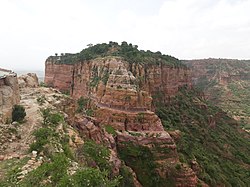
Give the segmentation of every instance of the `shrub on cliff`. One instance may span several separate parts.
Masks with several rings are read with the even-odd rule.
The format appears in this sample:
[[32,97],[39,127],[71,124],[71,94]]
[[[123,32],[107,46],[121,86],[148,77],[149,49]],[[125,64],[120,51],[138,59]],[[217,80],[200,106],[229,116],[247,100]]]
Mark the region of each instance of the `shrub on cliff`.
[[23,106],[19,105],[15,105],[13,108],[12,113],[12,121],[22,122],[24,119],[26,115],[25,108]]
[[31,144],[30,145],[30,151],[31,151],[35,150],[39,152],[43,150],[43,146],[48,143],[49,143],[49,138],[53,135],[53,131],[51,129],[47,128],[42,128],[38,129],[33,133],[35,137],[36,141]]
[[77,187],[88,186],[93,186],[114,187],[119,186],[119,182],[121,178],[120,176],[116,177],[113,179],[109,179],[107,171],[100,171],[99,169],[93,168],[84,168],[86,169],[81,169],[76,172],[75,174],[70,177],[68,176],[63,178],[59,184],[59,186]]
[[162,54],[158,51],[159,52],[153,52],[149,50],[145,51],[143,50],[139,50],[137,45],[134,45],[130,43],[128,45],[128,43],[124,41],[119,45],[118,43],[114,42],[109,42],[109,44],[103,43],[102,44],[90,45],[88,48],[84,49],[79,53],[75,54],[66,54],[62,56],[61,57],[60,63],[65,64],[72,64],[76,63],[80,61],[85,61],[93,59],[100,57],[111,56],[117,56],[121,57],[125,60],[131,64],[135,63],[142,64],[159,64],[161,63],[177,67],[185,66],[181,61],[171,56]]
[[43,118],[43,124],[44,126],[49,125],[55,125],[55,126],[57,125],[64,120],[62,115],[60,113],[54,112],[53,112],[51,108],[44,108],[46,109],[42,109],[40,110]]
[[79,113],[84,111],[86,108],[89,102],[89,99],[87,98],[80,97],[77,101],[78,109],[77,107],[77,112],[79,112]]
[[95,162],[101,171],[107,170],[108,171],[112,170],[111,169],[111,165],[110,167],[109,161],[110,151],[105,146],[98,144],[93,141],[86,141],[82,149],[82,153],[87,159],[89,163],[91,163]]

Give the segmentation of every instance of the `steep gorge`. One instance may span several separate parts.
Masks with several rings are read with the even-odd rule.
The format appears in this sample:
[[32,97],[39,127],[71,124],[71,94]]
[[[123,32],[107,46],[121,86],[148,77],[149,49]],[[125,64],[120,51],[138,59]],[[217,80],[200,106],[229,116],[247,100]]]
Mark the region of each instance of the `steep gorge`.
[[[238,122],[233,121],[224,113],[217,108],[212,106],[197,95],[192,92],[191,70],[175,58],[158,53],[140,51],[134,46],[122,42],[121,46],[113,42],[109,44],[100,44],[88,48],[77,54],[65,54],[61,56],[51,56],[46,61],[45,83],[71,95],[78,103],[78,113],[70,123],[84,137],[106,146],[111,150],[114,173],[121,173],[124,168],[123,164],[132,169],[133,177],[133,183],[123,183],[124,186],[200,186],[240,185],[244,185],[248,183],[245,172],[249,166],[249,160],[246,156],[249,151],[248,144],[236,127],[228,126]],[[229,138],[229,142],[224,141],[226,136],[233,137],[240,136],[234,144],[235,139]],[[244,171],[236,176],[237,167]],[[223,165],[222,157],[230,160]],[[232,164],[232,175],[227,172]],[[218,150],[226,151],[225,155]],[[181,94],[184,88],[186,94]],[[237,161],[237,165],[230,161]],[[208,162],[212,162],[211,168]]]
[[[78,117],[74,125],[84,134],[96,141],[101,142],[105,139],[98,128],[110,126],[116,131],[116,146],[119,154],[126,164],[134,170],[140,183],[144,186],[153,186],[158,177],[161,181],[160,186],[164,186],[164,183],[169,180],[178,186],[183,186],[188,183],[191,186],[196,186],[197,182],[197,178],[192,169],[183,169],[183,174],[181,177],[175,174],[175,167],[179,162],[175,143],[171,136],[165,131],[159,118],[154,112],[157,102],[166,103],[177,93],[180,88],[184,86],[191,88],[190,70],[184,66],[176,66],[173,64],[166,64],[160,61],[156,64],[130,63],[123,58],[118,56],[97,57],[97,58],[77,62],[73,64],[63,64],[59,61],[64,57],[54,57],[47,58],[46,63],[45,83],[65,92],[70,92],[71,96],[77,100],[83,98],[92,112],[92,122],[96,127],[92,126],[82,117]],[[136,163],[141,163],[141,155],[134,154],[132,150],[141,152],[140,149],[148,151],[150,157],[143,159],[148,159],[151,164],[152,176],[143,176],[140,170],[136,169],[127,158],[134,158]],[[145,166],[145,171],[149,168]],[[128,149],[132,151],[123,151]],[[181,168],[184,167],[179,164]]]
[[250,102],[249,98],[250,92],[250,60],[222,59],[201,59],[199,60],[194,60],[184,61],[190,68],[194,69],[192,76],[192,80],[194,85],[200,89],[204,93],[206,98],[229,113],[230,115],[240,123],[242,127],[249,131],[250,127]]

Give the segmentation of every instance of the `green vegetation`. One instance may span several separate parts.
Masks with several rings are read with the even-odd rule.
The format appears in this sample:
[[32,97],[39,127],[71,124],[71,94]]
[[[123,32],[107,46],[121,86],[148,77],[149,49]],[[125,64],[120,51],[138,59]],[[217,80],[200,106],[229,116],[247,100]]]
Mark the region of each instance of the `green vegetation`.
[[230,98],[226,98],[222,104],[221,102],[221,107],[226,110],[233,116],[238,116],[240,119],[241,126],[245,128],[246,129],[250,129],[250,96],[250,81],[245,80],[243,81],[235,81],[228,84],[228,88],[232,94],[231,94]]
[[109,70],[106,69],[104,72],[104,74],[102,78],[103,84],[106,85],[108,81],[110,73]]
[[[50,186],[57,186],[63,178],[67,176],[67,168],[69,164],[69,162],[66,156],[62,153],[57,153],[51,157],[51,162],[47,162],[38,167],[36,170],[34,170],[27,175],[24,180],[21,181],[20,186],[45,186],[43,185]],[[50,175],[50,180],[45,181],[47,180]]]
[[94,115],[94,110],[92,109],[87,109],[86,111],[86,115],[89,116],[93,117]]
[[105,129],[107,133],[108,131],[108,133],[113,135],[114,137],[116,134],[116,132],[114,128],[110,125],[105,125]]
[[24,119],[26,115],[25,108],[23,106],[19,105],[14,105],[12,112],[12,121],[23,122]]
[[24,187],[32,186],[37,187],[44,186],[53,187],[51,186],[66,187],[80,187],[84,186],[97,187],[113,187],[118,186],[120,177],[115,177],[111,180],[108,173],[106,170],[102,171],[96,168],[85,167],[77,170],[74,174],[70,176],[66,173],[69,166],[69,159],[62,153],[58,153],[52,156],[50,163],[49,161],[43,164],[35,170],[34,170],[27,175],[24,180],[22,180],[19,184]]
[[77,111],[78,112],[84,112],[84,111],[87,107],[87,106],[90,101],[90,99],[82,97],[80,97],[77,101],[78,106]]
[[[70,177],[67,173],[67,169],[69,166],[69,160],[65,155],[61,153],[57,153],[52,157],[51,162],[45,163],[35,170],[28,174],[22,182],[21,180],[20,186],[46,186],[53,187],[51,186],[68,187],[80,187],[84,186],[97,187],[116,187],[119,183],[120,177],[114,177],[114,179],[109,179],[107,171],[100,171],[99,169],[86,167],[78,170],[78,171]],[[49,181],[48,179],[49,176]]]
[[49,143],[50,141],[50,139],[54,134],[52,130],[53,129],[47,128],[41,128],[37,130],[34,133],[34,134],[36,141],[30,145],[30,151],[37,150],[35,151],[41,152],[43,150],[44,146],[45,145]]
[[52,109],[50,108],[44,108],[46,109],[42,109],[40,110],[43,118],[43,125],[46,126],[50,125],[55,126],[56,126],[61,122],[63,121],[63,116],[59,113],[52,111]]
[[93,141],[86,141],[82,149],[82,153],[86,158],[88,163],[92,163],[95,162],[101,171],[109,171],[111,170],[111,166],[109,162],[110,151],[105,146],[98,144],[97,144]]
[[60,182],[58,186],[65,187],[81,187],[85,186],[96,187],[114,187],[118,186],[120,178],[121,177],[115,177],[114,179],[110,180],[108,176],[108,172],[106,171],[100,171],[99,169],[91,168],[85,168],[78,171],[73,175],[70,177],[68,176],[63,178]]
[[92,117],[94,116],[94,112],[95,112],[93,108],[91,108],[90,101],[90,99],[88,98],[80,97],[77,101],[77,111],[78,113],[82,113],[88,116],[92,116]]
[[101,79],[101,77],[99,77],[98,72],[98,67],[94,66],[96,67],[93,67],[92,72],[92,79],[90,81],[90,87],[96,87],[99,83],[99,82]]
[[148,148],[140,146],[135,146],[131,143],[127,142],[129,143],[124,143],[124,147],[118,149],[119,154],[122,160],[124,160],[126,164],[127,165],[133,169],[137,174],[138,179],[141,183],[143,185],[151,186],[155,186],[157,180],[158,183],[158,176],[155,170],[156,166],[154,162],[152,153],[148,150]]
[[211,186],[214,186],[224,184],[227,186],[247,186],[250,182],[249,174],[250,160],[249,156],[250,154],[250,143],[245,136],[249,136],[243,132],[240,133],[236,121],[226,115],[227,114],[217,107],[211,105],[206,101],[198,97],[198,94],[194,91],[189,91],[183,88],[181,91],[170,103],[165,106],[162,105],[157,107],[157,113],[161,120],[166,130],[180,130],[182,133],[181,139],[177,143],[177,148],[181,161],[188,164],[194,159],[196,159],[201,168],[201,172],[197,176]]
[[40,87],[48,87],[48,85],[46,85],[42,80],[39,84]]
[[205,59],[203,60],[199,60],[189,61],[185,62],[196,70],[193,71],[197,71],[197,74],[194,74],[195,80],[195,87],[202,92],[204,92],[204,94],[212,103],[221,108],[226,112],[232,117],[238,120],[242,128],[250,130],[250,102],[249,98],[250,92],[250,60],[241,60],[219,59]]
[[136,119],[139,123],[143,123],[144,121],[144,113],[138,113],[136,117]]
[[127,166],[123,165],[122,166],[120,169],[120,174],[122,177],[122,179],[120,181],[119,187],[135,187],[134,184],[133,180],[133,176],[131,172],[129,170]]
[[[63,187],[80,187],[84,186],[97,187],[112,187],[119,186],[119,182],[121,179],[121,175],[115,176],[112,175],[112,166],[109,161],[110,153],[109,149],[92,141],[86,141],[76,157],[72,152],[69,146],[69,138],[66,134],[65,130],[57,125],[60,123],[65,123],[63,117],[58,113],[49,108],[40,110],[44,119],[42,123],[42,127],[38,129],[34,132],[35,140],[30,146],[30,151],[37,150],[39,155],[43,151],[43,159],[44,161],[42,165],[28,173],[23,180],[19,180],[18,177],[21,171],[21,167],[26,164],[30,158],[25,158],[21,160],[12,159],[0,163],[0,187],[15,186],[28,187],[32,186],[37,187],[47,186],[50,187],[54,186]],[[72,163],[75,159],[80,165],[75,169],[75,173],[69,174],[69,168],[72,167]],[[6,176],[1,176],[3,170]]]
[[60,136],[58,132],[56,132],[56,129],[59,124],[60,123],[64,123],[64,119],[62,115],[61,114],[54,111],[50,108],[44,108],[46,109],[41,109],[41,114],[43,118],[43,122],[42,123],[43,127],[36,130],[33,134],[35,137],[35,142],[33,142],[30,146],[30,151],[31,151],[35,150],[39,152],[43,151],[47,156],[51,156],[51,150],[55,149],[56,145],[60,143],[63,147],[64,150],[68,151],[66,146],[64,145],[65,143],[65,137]]
[[45,95],[43,95],[39,97],[38,96],[37,101],[40,106],[44,104],[46,101]]
[[[88,184],[93,187],[98,186],[103,186],[107,187],[118,186],[120,179],[121,181],[121,176],[112,176],[112,166],[109,161],[110,153],[109,149],[103,145],[95,143],[94,141],[89,140],[84,143],[83,147],[78,149],[78,154],[79,158],[77,159],[81,160],[81,157],[84,156],[84,159],[87,163],[88,168],[81,169],[74,175],[70,178],[70,181],[75,181],[75,183],[70,183],[69,187],[70,186],[86,186],[86,184]],[[91,168],[89,167],[95,167],[95,169]]]
[[14,158],[6,160],[0,162],[0,187],[10,186],[11,183],[13,187],[16,182],[17,182],[18,173],[20,172],[20,168],[24,166],[27,162],[30,159],[27,157],[25,157],[21,159]]
[[[158,170],[157,165],[154,161],[155,161],[154,155],[152,153],[149,149],[149,148],[142,146],[136,146],[133,144],[129,142],[123,142],[124,146],[120,147],[118,147],[118,152],[122,160],[124,160],[126,164],[127,165],[133,169],[137,175],[139,182],[144,186],[151,187],[160,186],[158,187],[170,186],[174,186],[174,182],[172,179],[173,176],[169,176],[166,178],[161,178],[157,172],[156,170],[157,168]],[[175,170],[174,168],[171,169]]]
[[[130,63],[145,64],[166,64],[170,66],[174,66],[178,67],[181,66],[185,66],[182,62],[177,59],[173,57],[168,55],[164,55],[159,52],[152,52],[148,50],[147,51],[141,50],[138,49],[138,46],[130,44],[124,41],[119,45],[118,43],[110,41],[109,44],[104,43],[100,44],[92,45],[87,48],[82,50],[80,53],[74,54],[66,54],[60,57],[61,58],[58,63],[67,64],[73,64],[82,61],[86,61],[100,57],[113,56],[122,57],[122,58]],[[94,79],[95,83],[99,79]],[[104,79],[104,83],[106,80],[108,79]]]
[[62,90],[62,94],[69,96],[70,96],[70,90]]

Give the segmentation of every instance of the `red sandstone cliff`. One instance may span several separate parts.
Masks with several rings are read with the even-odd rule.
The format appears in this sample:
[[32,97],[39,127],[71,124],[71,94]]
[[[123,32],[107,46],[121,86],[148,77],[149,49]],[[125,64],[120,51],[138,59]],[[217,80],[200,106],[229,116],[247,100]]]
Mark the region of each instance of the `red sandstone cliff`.
[[[185,85],[191,88],[190,69],[183,67],[172,67],[164,64],[156,65],[149,65],[131,64],[118,57],[111,57],[99,58],[70,65],[60,64],[56,62],[56,57],[49,57],[46,62],[45,83],[61,90],[66,91],[70,91],[72,97],[78,99],[81,97],[88,99],[91,107],[94,111],[94,117],[89,119],[78,117],[75,122],[75,126],[84,136],[107,145],[116,153],[116,145],[121,148],[124,142],[131,142],[137,146],[144,146],[150,149],[157,159],[153,161],[159,165],[158,170],[159,175],[165,178],[170,170],[163,165],[170,165],[174,167],[179,161],[174,140],[171,137],[164,129],[158,116],[153,112],[154,108],[153,100],[162,103],[167,102],[169,98],[173,96],[177,93],[179,88]],[[197,178],[192,169],[185,169],[183,173],[175,177],[177,186],[183,186],[181,181],[188,181],[189,186],[196,186],[197,182]],[[111,125],[118,133],[115,143],[113,138],[107,136],[101,128],[106,125]],[[167,155],[162,149],[170,149]],[[159,149],[154,148],[155,145],[159,145]],[[138,132],[141,136],[135,136]]]
[[45,83],[49,86],[51,86],[58,89],[62,91],[69,91],[71,86],[72,80],[73,65],[57,64],[56,62],[56,58],[51,57],[46,60],[45,73]]
[[[132,64],[132,65],[118,57],[111,57],[101,58],[77,63],[72,65],[68,64],[63,64],[57,63],[55,57],[51,57],[46,60],[45,77],[45,82],[46,84],[57,88],[61,90],[69,90],[74,98],[78,98],[81,96],[88,96],[93,94],[100,99],[106,100],[102,97],[105,91],[107,96],[111,90],[118,92],[119,87],[126,86],[122,88],[127,90],[128,95],[131,95],[132,101],[129,102],[135,102],[134,105],[145,107],[147,100],[143,101],[145,94],[149,94],[149,96],[162,95],[164,100],[175,95],[175,94],[181,86],[186,85],[191,86],[191,72],[188,68],[182,67],[172,67],[169,65],[159,64],[161,65],[148,65]],[[137,101],[133,101],[133,96],[139,97]],[[120,102],[120,98],[114,98],[116,102]],[[123,103],[116,103],[119,105],[123,105]],[[140,92],[137,92],[139,87]],[[134,94],[132,90],[135,90]]]
[[94,107],[97,120],[102,124],[109,124],[119,130],[145,131],[150,130],[158,131],[163,129],[160,119],[151,111],[154,110],[153,103],[153,97],[156,101],[166,103],[169,98],[177,93],[179,88],[185,85],[191,87],[190,70],[184,67],[180,68],[175,68],[168,65],[161,64],[157,65],[151,65],[131,64],[118,57],[111,57],[99,58],[70,65],[60,64],[56,62],[56,57],[51,57],[47,59],[46,64],[45,83],[59,89],[70,91],[73,98],[78,99],[81,97],[88,98]]

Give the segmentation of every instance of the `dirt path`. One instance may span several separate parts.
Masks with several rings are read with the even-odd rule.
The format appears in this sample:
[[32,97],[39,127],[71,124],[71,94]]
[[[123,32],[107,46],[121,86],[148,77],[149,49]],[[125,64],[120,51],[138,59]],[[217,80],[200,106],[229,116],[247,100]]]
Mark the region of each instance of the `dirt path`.
[[21,157],[27,154],[29,148],[29,144],[32,143],[33,139],[32,132],[40,126],[42,118],[39,112],[39,106],[36,100],[39,94],[38,90],[36,89],[30,88],[26,88],[22,90],[21,91],[21,98],[20,105],[22,105],[25,107],[26,115],[26,122],[22,124],[20,124],[20,126],[16,128],[17,132],[18,135],[19,133],[19,138],[17,137],[12,137],[10,141],[9,141],[4,144],[7,144],[6,148],[1,154],[5,156],[8,160],[8,158],[17,157]]

